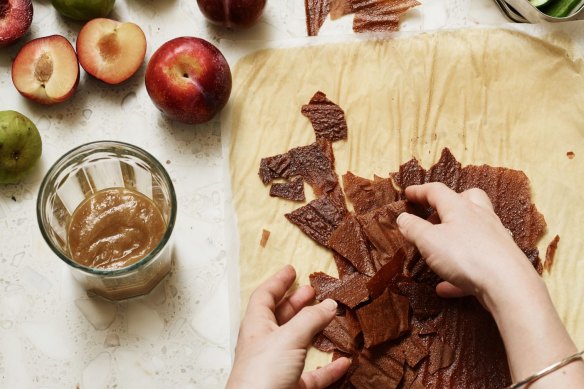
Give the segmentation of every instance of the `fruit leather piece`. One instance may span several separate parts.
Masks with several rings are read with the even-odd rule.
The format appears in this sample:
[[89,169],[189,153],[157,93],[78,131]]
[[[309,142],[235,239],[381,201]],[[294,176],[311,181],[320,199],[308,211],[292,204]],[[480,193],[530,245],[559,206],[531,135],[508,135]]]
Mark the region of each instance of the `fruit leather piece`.
[[370,256],[361,226],[357,221],[353,215],[349,214],[345,218],[341,223],[332,233],[329,239],[327,246],[331,248],[348,260],[361,273],[372,277],[375,273],[375,268]]
[[356,389],[392,389],[397,388],[403,376],[404,370],[404,365],[387,356],[383,355],[370,357],[365,353],[360,353],[356,368],[350,376],[350,381]]
[[342,178],[345,191],[347,198],[352,203],[356,214],[361,215],[395,201],[399,199],[399,193],[394,187],[391,178],[377,178],[373,181],[357,176],[348,171]]
[[421,256],[420,252],[415,252],[413,256],[406,259],[405,268],[405,275],[410,278],[417,282],[424,283],[435,287],[438,283],[442,281],[440,277],[430,269],[425,260]]
[[441,369],[448,367],[453,363],[454,359],[454,350],[448,345],[436,337],[431,344],[430,349],[429,368],[429,372],[432,374]]
[[557,234],[549,244],[546,250],[545,258],[544,267],[547,272],[551,272],[552,267],[554,262],[556,252],[560,238]]
[[524,251],[534,248],[546,230],[546,223],[543,216],[532,202],[528,177],[521,171],[504,168],[496,168],[485,165],[475,166],[463,167],[458,191],[461,192],[467,189],[476,187],[484,190],[492,202],[495,212],[505,227],[511,231],[513,238],[519,247]]
[[399,28],[399,23],[401,16],[411,8],[421,4],[415,0],[353,0],[353,10],[355,13],[353,24],[353,30],[356,32],[380,32],[397,31]]
[[401,388],[404,389],[426,389],[421,382],[421,380],[418,375],[416,370],[406,365]]
[[414,316],[411,320],[410,324],[412,328],[412,332],[420,336],[433,335],[437,333],[437,330],[435,320],[421,320]]
[[331,193],[312,201],[306,205],[297,209],[292,212],[284,215],[290,222],[296,225],[306,234],[318,243],[328,248],[328,242],[333,232],[341,223],[347,212],[344,204],[340,204],[336,195],[332,194]]
[[361,330],[359,323],[352,312],[353,311],[347,310],[343,316],[336,316],[326,328],[321,332],[325,337],[330,340],[336,349],[347,354],[351,354],[355,352],[358,346],[356,339]]
[[267,184],[278,178],[289,178],[297,173],[296,168],[289,153],[284,153],[261,159],[259,173],[260,178],[264,184]]
[[331,0],[330,9],[330,14],[331,20],[336,20],[340,18],[353,12],[352,1],[350,0]]
[[335,344],[331,341],[321,332],[320,332],[313,338],[312,345],[317,349],[323,352],[333,352],[335,349]]
[[400,248],[389,262],[388,262],[379,270],[375,274],[367,283],[367,288],[371,298],[375,299],[383,293],[385,289],[387,289],[393,279],[398,275],[402,274],[405,257],[404,251]]
[[[441,342],[453,349],[453,357],[452,362],[448,367],[436,368],[447,363],[436,363],[440,360],[448,361],[449,349],[443,350],[446,355],[438,357],[436,354],[431,365],[430,358],[424,359],[417,367],[419,378],[424,386],[428,388],[469,387],[483,389],[504,387],[510,384],[511,380],[504,347],[496,325],[490,314],[486,311],[474,297],[466,297],[455,299],[445,299],[442,313],[430,321],[435,324],[437,335],[429,335],[434,338],[439,337]],[[412,322],[413,331],[418,331],[417,327],[414,316]],[[433,352],[431,348],[431,357]]]
[[270,189],[269,195],[273,197],[278,197],[294,201],[305,201],[304,185],[304,181],[301,177],[297,177],[285,183],[273,183]]
[[425,183],[426,174],[426,170],[420,166],[418,161],[416,158],[412,158],[412,159],[403,164],[399,168],[399,172],[391,174],[391,176],[399,187],[404,191],[408,186],[415,185],[419,185]]
[[345,305],[350,308],[352,308],[367,300],[369,296],[366,286],[369,277],[358,273],[354,273],[348,276],[344,280],[337,279],[321,272],[313,273],[309,276],[310,283],[315,291],[317,300],[322,301],[327,298],[333,299]]
[[395,342],[388,343],[382,347],[386,347],[385,351],[381,347],[380,351],[390,356],[394,359],[403,363],[406,363],[409,367],[414,368],[425,358],[429,356],[429,350],[427,345],[416,334],[410,333]]
[[385,292],[368,304],[356,310],[356,314],[363,332],[365,347],[369,348],[379,344],[399,337],[409,329],[409,303],[406,297],[398,295],[386,290]]
[[330,10],[330,0],[305,0],[305,5],[306,23],[308,36],[314,36],[318,35],[318,31],[324,22]]
[[451,189],[456,191],[459,186],[459,182],[461,178],[462,168],[460,163],[455,158],[448,148],[444,148],[441,153],[440,159],[426,172],[425,182],[439,182],[443,183]]
[[414,212],[405,201],[398,201],[383,206],[368,213],[363,215],[357,216],[357,219],[361,225],[364,233],[371,244],[382,254],[390,258],[394,256],[399,249],[403,249],[406,252],[414,252],[409,248],[414,246],[407,241],[400,232],[396,223],[397,216],[404,211]]
[[316,272],[309,275],[309,280],[311,285],[315,291],[315,297],[317,301],[322,301],[335,289],[339,287],[342,283],[342,281],[336,278],[326,274],[322,272]]
[[302,105],[301,113],[309,119],[313,127],[317,139],[324,138],[332,142],[339,140],[347,139],[348,130],[344,112],[338,105],[329,100],[323,92],[319,91],[314,94],[308,105]]
[[332,361],[334,361],[342,357],[345,357],[350,359],[352,358],[352,354],[345,353],[335,349],[333,352],[332,359]]
[[542,275],[543,271],[543,266],[539,257],[539,251],[537,247],[532,248],[527,250],[524,250],[524,252],[530,262],[538,273],[540,275]]
[[434,287],[424,283],[412,282],[399,282],[397,286],[400,293],[408,298],[411,307],[414,315],[415,316],[421,319],[432,317],[438,315],[441,311],[443,306],[442,301],[437,294]]
[[341,255],[333,251],[333,259],[336,265],[339,278],[343,280],[350,275],[358,271],[347,259],[346,259]]
[[293,148],[286,153],[264,158],[260,162],[259,176],[264,184],[267,184],[278,178],[290,178],[294,176],[302,176],[307,183],[312,186],[317,196],[327,193],[335,189],[338,184],[338,179],[334,170],[334,161],[330,148],[330,142],[322,140],[309,145]]

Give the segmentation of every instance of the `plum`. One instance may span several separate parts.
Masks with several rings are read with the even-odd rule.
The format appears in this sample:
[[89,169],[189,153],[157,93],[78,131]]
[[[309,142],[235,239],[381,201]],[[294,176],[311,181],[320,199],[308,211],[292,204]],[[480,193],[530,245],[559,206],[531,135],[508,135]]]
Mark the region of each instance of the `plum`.
[[197,124],[209,121],[225,106],[231,93],[232,79],[229,66],[224,56],[214,45],[202,39],[193,37],[180,37],[169,41],[162,45],[152,56],[148,64],[145,77],[146,89],[155,106],[172,119],[191,124]]
[[33,6],[31,0],[0,0],[0,47],[6,46],[12,43],[24,35],[30,27],[33,17]]
[[221,25],[230,28],[246,28],[250,27],[256,23],[260,17],[266,4],[266,0],[196,0],[201,11],[206,18],[213,23]]

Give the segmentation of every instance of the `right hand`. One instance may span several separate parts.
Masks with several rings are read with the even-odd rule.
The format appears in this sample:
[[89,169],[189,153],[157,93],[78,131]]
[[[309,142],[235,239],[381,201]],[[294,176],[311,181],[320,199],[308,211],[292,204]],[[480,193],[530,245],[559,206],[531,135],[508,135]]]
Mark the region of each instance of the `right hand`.
[[511,235],[494,212],[493,207],[486,193],[479,189],[470,189],[459,194],[450,189],[442,183],[429,183],[422,185],[414,185],[407,188],[405,193],[408,200],[433,207],[438,213],[441,223],[435,225],[412,214],[402,213],[397,220],[400,231],[407,239],[416,245],[430,268],[446,281],[437,286],[437,293],[443,297],[456,297],[473,294],[485,305],[484,297],[496,288],[504,288],[512,279],[514,284],[526,278],[531,279],[537,274],[524,254],[514,242]]

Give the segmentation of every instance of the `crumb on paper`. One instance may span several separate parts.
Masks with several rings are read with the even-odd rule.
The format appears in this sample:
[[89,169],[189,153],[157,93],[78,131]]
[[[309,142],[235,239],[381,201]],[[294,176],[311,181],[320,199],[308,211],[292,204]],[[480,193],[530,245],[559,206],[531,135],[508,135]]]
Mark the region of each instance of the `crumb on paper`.
[[559,234],[558,236],[557,234],[552,241],[549,244],[546,251],[544,266],[544,270],[548,272],[549,273],[551,273],[552,267],[554,263],[555,256],[558,244],[560,240]]
[[575,157],[575,153],[572,151],[568,151],[566,154],[569,159],[573,159]]
[[270,231],[268,230],[263,229],[262,232],[262,236],[260,242],[260,246],[263,248],[265,248],[267,244],[268,240],[270,236]]

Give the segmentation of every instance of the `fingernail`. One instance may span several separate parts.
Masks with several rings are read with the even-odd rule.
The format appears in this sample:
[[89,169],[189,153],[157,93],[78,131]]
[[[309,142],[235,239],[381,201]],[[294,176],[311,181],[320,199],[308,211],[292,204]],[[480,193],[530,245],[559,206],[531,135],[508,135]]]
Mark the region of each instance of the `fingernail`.
[[396,220],[397,225],[401,227],[405,221],[409,216],[410,215],[406,212],[401,212],[403,213],[399,214]]
[[336,311],[338,305],[336,301],[331,299],[325,299],[321,304],[323,307],[327,309],[332,311]]

